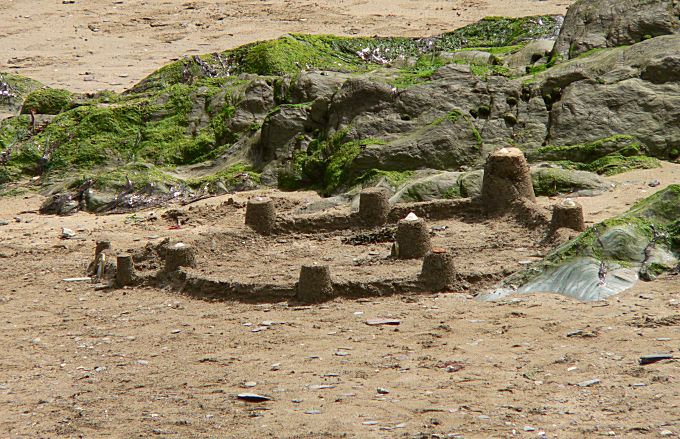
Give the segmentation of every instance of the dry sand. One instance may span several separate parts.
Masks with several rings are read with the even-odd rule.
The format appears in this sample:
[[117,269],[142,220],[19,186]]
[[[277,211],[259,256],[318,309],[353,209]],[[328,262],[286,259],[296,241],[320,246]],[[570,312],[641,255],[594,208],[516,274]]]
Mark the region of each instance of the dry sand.
[[186,55],[217,52],[255,41],[274,38],[286,33],[331,33],[340,35],[427,36],[449,31],[491,15],[518,16],[558,13],[564,13],[571,2],[563,0],[519,0],[497,1],[469,0],[251,0],[218,1],[214,0],[79,0],[69,3],[58,0],[3,0],[0,4],[0,70],[7,70],[35,78],[50,86],[85,92],[106,89],[122,91],[170,61]]
[[[143,288],[96,292],[90,283],[63,283],[64,278],[81,276],[92,257],[95,240],[110,236],[118,249],[140,246],[151,237],[185,239],[218,227],[246,236],[241,209],[224,216],[218,208],[224,197],[198,202],[205,217],[194,215],[195,224],[172,231],[164,221],[142,221],[150,212],[100,217],[82,213],[66,218],[36,215],[42,196],[30,194],[0,201],[0,218],[11,221],[0,230],[0,438],[102,437],[353,438],[542,437],[676,437],[680,432],[680,371],[677,360],[639,367],[638,356],[659,352],[680,354],[680,294],[676,276],[668,275],[604,302],[588,304],[553,295],[522,296],[499,303],[479,303],[462,292],[353,301],[341,300],[300,310],[281,304],[258,305],[201,301],[169,291]],[[343,34],[421,35],[442,32],[485,16],[564,12],[567,2],[539,1],[282,2],[116,1],[5,0],[1,4],[0,69],[10,68],[51,85],[86,91],[104,88],[124,89],[175,56],[219,50],[288,32],[331,32]],[[634,201],[680,179],[680,166],[667,164],[661,169],[617,175],[618,189],[595,198],[581,199],[590,223],[625,211]],[[495,263],[513,265],[536,245],[535,236],[517,233]],[[221,264],[242,264],[248,272],[275,271],[283,266],[249,266],[250,241],[234,242]],[[463,235],[468,245],[490,239],[484,228],[449,220],[447,236]],[[241,391],[271,395],[270,403],[248,404],[234,398]],[[400,318],[399,327],[370,327],[364,321],[376,317]],[[359,249],[337,246],[330,255],[345,258]],[[60,240],[61,226],[77,231],[75,240]],[[494,253],[486,246],[479,263],[493,264]],[[263,322],[273,322],[265,332],[251,332]],[[298,201],[315,195],[299,193],[286,195]],[[651,190],[646,182],[658,178],[663,184]],[[291,246],[304,244],[305,237],[291,238]],[[462,270],[472,265],[468,259],[459,262]],[[592,387],[577,385],[599,379]],[[488,224],[501,232],[506,225]],[[389,247],[373,248],[385,254]]]
[[[258,305],[230,302],[211,302],[149,287],[97,292],[90,283],[62,281],[66,278],[82,276],[92,256],[96,239],[107,237],[121,250],[168,238],[189,241],[207,233],[214,236],[216,253],[206,272],[246,277],[275,276],[291,282],[301,260],[316,252],[338,271],[369,250],[388,255],[389,244],[361,248],[324,242],[333,237],[288,236],[264,241],[243,226],[244,210],[220,207],[227,197],[202,200],[189,212],[189,225],[172,231],[167,220],[149,220],[151,212],[99,217],[84,213],[64,218],[35,214],[43,197],[28,194],[0,204],[0,217],[11,221],[0,229],[0,347],[0,431],[7,437],[92,437],[357,438],[538,437],[542,431],[550,438],[613,437],[655,437],[680,434],[680,379],[677,359],[640,367],[636,360],[645,354],[677,352],[680,345],[680,295],[676,276],[668,275],[600,303],[582,303],[555,295],[520,296],[497,303],[480,303],[464,292],[355,300],[336,300],[323,305],[295,308],[283,303]],[[540,238],[527,232],[505,233],[510,225],[491,221],[482,227],[453,220],[437,222],[450,228],[436,240],[459,254],[459,270],[496,270],[503,265],[516,268],[518,260],[534,256]],[[667,164],[661,170],[637,171],[615,177],[619,188],[593,199],[581,198],[589,223],[624,211],[635,201],[680,179],[680,165]],[[364,276],[374,270],[413,270],[415,264],[383,264],[350,269]],[[254,392],[274,398],[267,403],[245,403],[235,398],[241,392]],[[368,327],[365,320],[378,317],[401,319],[398,327]],[[311,193],[268,194],[289,198],[291,205],[317,196]],[[60,240],[61,226],[76,230],[76,239]],[[658,177],[663,185],[652,190],[646,183]],[[547,205],[556,201],[541,197],[538,202]],[[243,202],[248,194],[237,194],[235,200]],[[252,332],[263,323],[267,330]]]

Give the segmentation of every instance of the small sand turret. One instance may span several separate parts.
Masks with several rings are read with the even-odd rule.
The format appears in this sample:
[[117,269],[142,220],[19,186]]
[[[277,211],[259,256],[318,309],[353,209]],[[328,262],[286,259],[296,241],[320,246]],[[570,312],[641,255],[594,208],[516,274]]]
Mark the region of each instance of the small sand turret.
[[431,245],[429,232],[427,224],[424,219],[417,217],[414,213],[410,213],[407,217],[398,222],[396,235],[395,252],[396,256],[400,259],[416,259],[424,257],[431,249]]
[[264,197],[255,197],[248,200],[246,208],[245,224],[249,226],[257,232],[264,235],[268,235],[272,234],[276,223],[276,212],[274,203],[272,199]]
[[169,246],[165,250],[165,256],[164,254],[165,264],[164,268],[166,273],[177,271],[181,267],[196,267],[196,263],[194,249],[188,245],[180,242]]
[[433,291],[443,291],[453,286],[456,280],[456,272],[453,257],[447,250],[440,248],[435,248],[424,257],[421,273],[419,279],[425,287]]
[[585,226],[583,210],[582,206],[578,203],[568,198],[553,206],[553,209],[550,229],[552,233],[561,228],[566,228],[581,232],[585,230]]
[[321,302],[333,298],[333,289],[329,265],[302,265],[297,288],[296,300],[306,303],[312,303]]
[[140,282],[135,270],[134,263],[132,256],[128,254],[119,254],[116,259],[116,268],[115,281],[114,285],[117,287],[132,286]]
[[362,191],[360,195],[359,218],[363,226],[370,227],[375,227],[384,225],[387,222],[390,211],[390,207],[389,198],[386,190],[382,188],[370,188]]

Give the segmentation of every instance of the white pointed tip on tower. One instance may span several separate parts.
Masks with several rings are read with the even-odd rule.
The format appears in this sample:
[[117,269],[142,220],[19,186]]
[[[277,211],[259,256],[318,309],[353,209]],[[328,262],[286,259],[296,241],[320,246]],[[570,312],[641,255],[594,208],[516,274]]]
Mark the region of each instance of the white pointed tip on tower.
[[403,219],[406,221],[416,221],[419,219],[416,215],[415,213],[411,212]]

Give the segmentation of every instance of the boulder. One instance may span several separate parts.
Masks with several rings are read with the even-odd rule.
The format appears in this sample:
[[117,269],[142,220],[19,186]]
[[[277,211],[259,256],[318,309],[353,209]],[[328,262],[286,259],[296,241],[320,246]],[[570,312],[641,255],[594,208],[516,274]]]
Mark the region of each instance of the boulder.
[[608,48],[634,44],[644,40],[664,35],[680,33],[680,4],[675,0],[581,0],[570,6],[560,33],[555,44],[554,53],[564,59],[570,59],[590,50],[600,48]]
[[495,55],[487,51],[473,50],[461,50],[463,51],[449,52],[442,52],[438,54],[439,57],[447,62],[474,65],[497,65],[501,63],[500,59]]
[[503,63],[509,67],[514,68],[529,66],[534,64],[543,58],[549,55],[553,49],[555,44],[555,40],[545,39],[540,39],[538,40],[532,41],[517,51],[503,58]]
[[637,203],[628,212],[600,223],[552,251],[541,261],[505,279],[496,291],[484,297],[491,300],[515,293],[553,292],[588,301],[600,300],[630,288],[641,278],[650,279],[659,273],[675,269],[678,264],[677,248],[673,245],[680,237],[680,232],[677,226],[677,219],[680,214],[680,185],[671,185],[665,189]]

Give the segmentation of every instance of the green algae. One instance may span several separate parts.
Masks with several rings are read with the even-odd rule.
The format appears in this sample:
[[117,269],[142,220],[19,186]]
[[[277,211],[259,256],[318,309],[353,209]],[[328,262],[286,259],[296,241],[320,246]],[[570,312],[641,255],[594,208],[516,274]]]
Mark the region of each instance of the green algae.
[[[604,262],[609,266],[628,267],[647,258],[643,250],[638,254],[630,255],[633,244],[627,233],[632,233],[636,240],[646,245],[654,240],[656,246],[677,254],[680,248],[680,185],[670,185],[665,189],[636,203],[633,207],[623,214],[606,220],[588,229],[572,240],[553,250],[539,263],[506,279],[503,283],[511,285],[523,285],[553,268],[580,257],[591,257]],[[602,237],[609,232],[613,233],[617,230],[623,231],[621,236],[613,242],[619,244],[610,247],[601,245]],[[674,268],[663,264],[642,267],[644,271],[652,270],[651,274],[656,275]]]
[[320,190],[325,194],[330,194],[351,183],[350,167],[353,162],[360,153],[362,149],[369,145],[385,144],[385,142],[379,139],[346,140],[348,129],[346,128],[335,133],[328,138],[320,137],[312,140],[305,151],[299,151],[295,153],[293,159],[286,169],[280,170],[278,177],[279,187],[288,190],[294,190],[303,187],[312,187]]
[[414,175],[414,171],[388,171],[380,169],[372,169],[365,172],[354,180],[352,184],[359,184],[362,186],[372,186],[382,179],[384,179],[391,187],[397,188],[406,182]]
[[655,158],[646,156],[644,147],[635,137],[628,135],[617,135],[580,144],[563,146],[549,146],[541,147],[536,151],[527,153],[530,161],[553,161],[568,169],[580,170],[592,172],[602,175],[610,176],[636,169],[652,169],[660,166],[660,161]]
[[27,114],[33,111],[39,114],[55,115],[65,110],[70,108],[73,102],[73,95],[69,90],[46,88],[41,88],[30,93],[26,98],[23,104],[21,114]]
[[490,17],[457,30],[429,38],[381,37],[344,37],[329,35],[288,34],[274,40],[256,42],[219,53],[184,58],[157,70],[134,87],[131,92],[158,90],[171,84],[192,83],[201,78],[230,77],[246,73],[261,75],[294,76],[304,70],[322,70],[346,72],[364,72],[390,63],[401,58],[419,58],[423,55],[471,48],[508,53],[529,40],[554,35],[558,26],[556,16],[537,16],[533,17],[512,18]]

